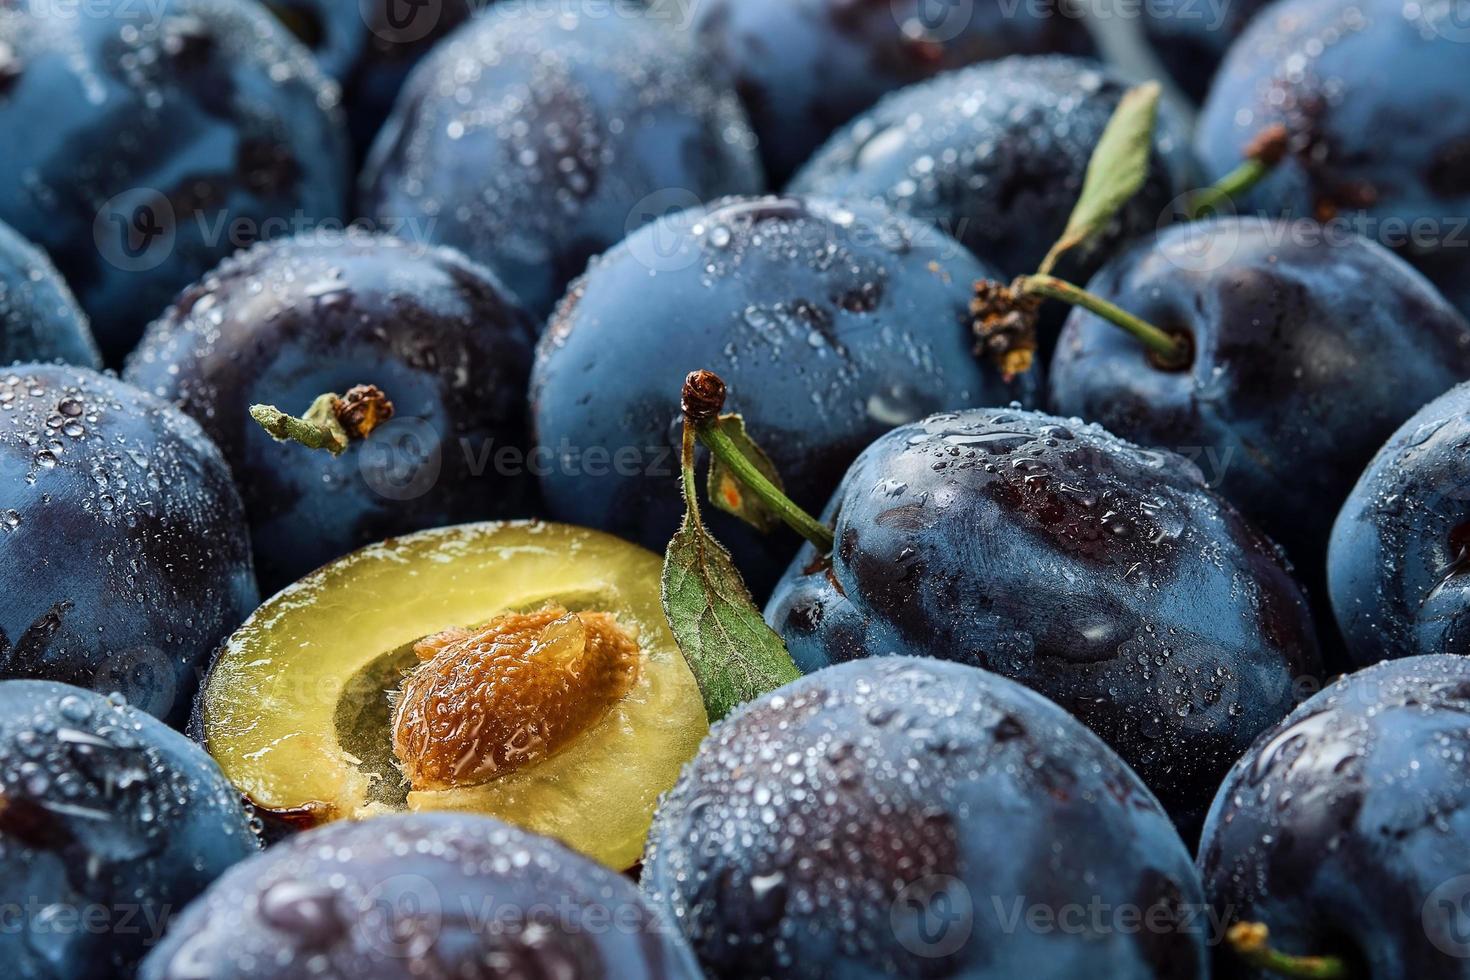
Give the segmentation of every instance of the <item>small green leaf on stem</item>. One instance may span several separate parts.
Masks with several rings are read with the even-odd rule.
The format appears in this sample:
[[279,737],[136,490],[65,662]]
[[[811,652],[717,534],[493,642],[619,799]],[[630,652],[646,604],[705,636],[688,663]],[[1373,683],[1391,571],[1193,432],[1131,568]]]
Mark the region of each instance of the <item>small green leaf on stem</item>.
[[[712,456],[709,469],[707,495],[715,507],[740,519],[762,533],[769,533],[782,525],[782,517],[764,503],[759,495],[750,492],[720,456]],[[784,490],[779,474],[769,457],[748,434],[742,417],[737,414],[724,414],[708,424],[719,427],[745,459],[779,490]]]
[[682,488],[686,511],[683,524],[668,545],[662,579],[662,605],[671,630],[699,686],[710,722],[721,720],[736,706],[795,680],[801,675],[780,637],[764,621],[728,552],[707,530],[701,520],[694,468],[695,425],[686,410],[682,451]]
[[1107,228],[1120,208],[1138,192],[1147,178],[1161,88],[1157,82],[1148,82],[1125,93],[1102,135],[1089,162],[1082,190],[1062,237],[1055,243],[1037,271],[1048,275],[1064,253],[1087,242]]

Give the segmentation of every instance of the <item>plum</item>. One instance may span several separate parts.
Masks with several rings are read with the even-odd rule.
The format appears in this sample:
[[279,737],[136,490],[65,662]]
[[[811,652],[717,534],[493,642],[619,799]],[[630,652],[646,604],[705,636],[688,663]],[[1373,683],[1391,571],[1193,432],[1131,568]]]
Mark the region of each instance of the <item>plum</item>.
[[[690,370],[714,369],[730,383],[732,402],[780,471],[790,496],[806,507],[820,506],[858,451],[889,428],[938,410],[1032,398],[1036,382],[1028,373],[1011,384],[973,355],[969,307],[973,283],[994,274],[943,233],[878,206],[785,198],[733,199],[683,212],[644,228],[597,261],[569,293],[540,342],[531,384],[536,441],[556,458],[540,474],[550,516],[622,535],[652,548],[663,548],[681,519],[673,481],[678,454],[681,382]],[[766,593],[796,548],[784,532],[762,536],[723,515],[712,515],[712,525],[757,593]]]
[[977,410],[935,416],[891,431],[863,452],[845,477],[823,516],[833,524],[836,545],[829,557],[804,547],[770,601],[766,615],[803,671],[878,654],[933,656],[991,669],[1049,696],[1096,731],[1140,774],[1190,839],[1225,771],[1261,731],[1286,715],[1294,703],[1294,682],[1320,673],[1314,628],[1302,593],[1276,548],[1206,486],[1199,469],[1177,454],[1140,449],[1093,425],[1034,412]]
[[[1096,144],[1128,86],[1122,77],[1089,60],[1059,56],[1017,56],[953,72],[890,95],[830,139],[788,186],[789,193],[852,200],[879,200],[902,213],[937,224],[1008,278],[1033,272],[1066,227]],[[1170,214],[1170,204],[1191,184],[1194,170],[1182,121],[1166,107],[1160,111],[1147,177],[1138,193],[1122,207],[1105,232],[1067,255],[1058,272],[1070,278],[1085,277],[1124,241],[1157,225]]]
[[855,3],[845,0],[696,0],[688,11],[689,24],[711,56],[734,80],[759,139],[762,158],[773,185],[783,184],[833,131],[891,91],[962,66],[1016,54],[1087,54],[1093,48],[1084,23],[1062,4],[1046,1],[1010,7],[989,3],[932,4],[919,0]]
[[1470,385],[1460,385],[1434,400],[1402,424],[1373,459],[1347,499],[1333,527],[1328,557],[1328,585],[1333,607],[1353,661],[1359,666],[1415,654],[1470,654],[1470,597],[1464,580],[1465,562],[1470,542],[1470,461],[1465,458],[1470,440]]
[[824,669],[740,707],[717,726],[658,811],[643,875],[644,891],[684,931],[710,978],[803,978],[960,977],[1000,980],[1042,970],[1047,976],[1204,977],[1206,960],[1201,888],[1188,853],[1158,801],[1112,750],[1057,705],[1009,680],[965,665],[926,659],[881,658]]
[[[1288,955],[1332,957],[1352,975],[1394,980],[1470,978],[1470,944],[1466,944],[1470,886],[1463,859],[1470,840],[1470,744],[1470,660],[1459,656],[1423,656],[1394,660],[1348,675],[1306,702],[1262,738],[1231,770],[1211,808],[1198,858],[1209,899],[1227,922],[1254,922],[1268,927],[1272,946]],[[1216,974],[1225,977],[1264,977],[1222,950]]]
[[0,569],[0,677],[44,678],[126,695],[134,705],[174,724],[183,724],[210,653],[255,608],[258,598],[242,504],[220,451],[196,423],[170,405],[130,385],[84,368],[55,365],[16,365],[0,371]]
[[346,198],[348,154],[335,88],[305,51],[260,5],[244,0],[174,0],[152,5],[126,0],[90,0],[86,4],[0,3],[0,132],[6,133],[6,152],[0,155],[0,218],[49,253],[86,310],[106,359],[116,364],[173,295],[237,248],[299,222],[340,221]]
[[172,916],[230,866],[253,855],[260,847],[251,818],[236,793],[201,747],[121,700],[51,681],[0,680],[0,880],[4,881],[5,928],[0,931],[0,952],[9,975],[20,980],[106,980],[129,975],[139,959],[159,939]]
[[667,790],[708,729],[703,702],[659,608],[659,557],[610,536],[551,523],[471,524],[399,537],[334,562],[269,600],[224,645],[201,691],[192,729],[274,832],[405,809],[484,812],[554,837],[616,869],[638,861],[657,796]]
[[101,358],[85,314],[78,305],[68,286],[44,253],[0,221],[0,363],[62,361],[93,369],[101,367]]
[[1292,151],[1276,170],[1238,203],[1242,210],[1261,210],[1269,215],[1338,220],[1391,247],[1419,266],[1461,310],[1470,315],[1470,252],[1467,248],[1467,210],[1470,206],[1470,93],[1467,89],[1463,8],[1458,2],[1404,3],[1399,0],[1282,0],[1261,13],[1231,49],[1212,86],[1196,131],[1196,146],[1207,176],[1215,180],[1236,166],[1244,145],[1268,125],[1283,124],[1292,135]]
[[1184,367],[1160,365],[1134,340],[1097,315],[1075,309],[1064,329],[1050,371],[1050,405],[1059,414],[1081,416],[1142,445],[1178,447],[1210,470],[1211,485],[1287,551],[1318,585],[1334,514],[1383,440],[1431,396],[1470,376],[1470,326],[1424,277],[1381,246],[1355,235],[1339,236],[1315,222],[1232,217],[1166,229],[1111,261],[1090,283],[1088,290],[1173,334],[1187,336],[1192,357]]
[[703,64],[691,39],[626,0],[603,3],[504,4],[491,8],[445,41],[414,71],[374,146],[361,178],[360,210],[403,236],[456,246],[497,273],[534,316],[544,318],[587,262],[648,221],[670,210],[724,195],[760,192],[764,183],[748,122],[729,81]]
[[226,874],[186,911],[141,967],[139,980],[311,980],[320,976],[373,978],[377,980],[449,980],[453,978],[563,978],[567,980],[699,980],[699,969],[685,942],[648,907],[631,882],[550,840],[484,817],[458,814],[407,814],[321,828],[277,846]]
[[[125,378],[180,406],[215,438],[238,479],[247,507],[260,582],[271,592],[326,562],[392,534],[483,518],[531,516],[536,484],[524,461],[529,433],[525,400],[535,331],[532,322],[493,275],[450,249],[408,244],[382,235],[320,233],[264,243],[227,261],[180,295],[128,360]],[[376,385],[392,403],[395,417],[336,458],[276,442],[254,422],[248,409],[259,402],[299,412],[324,392],[342,392],[360,384]],[[495,465],[508,452],[519,454],[514,465]]]

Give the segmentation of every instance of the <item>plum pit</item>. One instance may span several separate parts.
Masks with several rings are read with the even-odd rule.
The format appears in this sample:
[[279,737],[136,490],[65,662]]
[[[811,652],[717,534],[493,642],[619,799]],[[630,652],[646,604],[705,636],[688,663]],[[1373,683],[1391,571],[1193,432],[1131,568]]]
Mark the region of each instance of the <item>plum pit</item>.
[[453,629],[430,636],[413,646],[421,665],[402,683],[393,717],[393,751],[415,791],[478,785],[547,759],[604,718],[612,706],[635,685],[641,659],[638,643],[606,612],[570,612],[560,605],[548,605],[534,612],[502,615],[478,630]]

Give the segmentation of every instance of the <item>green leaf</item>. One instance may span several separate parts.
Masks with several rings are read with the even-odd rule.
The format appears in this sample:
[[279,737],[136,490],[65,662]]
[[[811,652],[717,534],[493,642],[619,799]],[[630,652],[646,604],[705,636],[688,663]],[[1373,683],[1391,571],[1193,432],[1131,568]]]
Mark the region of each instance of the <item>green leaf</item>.
[[1161,89],[1157,82],[1148,82],[1125,93],[1094,150],[1088,166],[1083,188],[1063,235],[1053,246],[1037,271],[1048,275],[1065,252],[1085,243],[1105,229],[1122,206],[1136,194],[1146,181]]
[[684,522],[671,541],[666,554],[662,580],[662,605],[671,630],[699,685],[711,723],[723,718],[736,706],[797,679],[800,673],[781,639],[764,621],[727,550],[703,527],[693,471],[693,433],[686,422],[682,484],[686,510]]
[[[784,524],[781,517],[756,494],[748,491],[745,485],[717,455],[712,455],[708,478],[707,494],[712,504],[718,509],[733,515],[763,533],[769,533]],[[742,417],[737,414],[722,415],[712,424],[718,426],[741,454],[780,491],[785,490],[775,466],[758,444],[749,436]]]

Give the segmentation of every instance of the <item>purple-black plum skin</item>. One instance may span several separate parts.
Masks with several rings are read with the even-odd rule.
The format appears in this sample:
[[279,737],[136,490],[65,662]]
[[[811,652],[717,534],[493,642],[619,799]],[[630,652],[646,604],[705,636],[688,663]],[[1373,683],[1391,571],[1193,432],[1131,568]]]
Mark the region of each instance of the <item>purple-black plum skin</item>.
[[1239,208],[1274,216],[1336,218],[1395,249],[1427,273],[1456,306],[1470,316],[1470,250],[1466,246],[1470,193],[1470,77],[1467,71],[1465,22],[1457,3],[1404,3],[1399,0],[1284,0],[1262,11],[1232,48],[1212,86],[1196,131],[1196,147],[1208,179],[1217,179],[1238,164],[1244,146],[1267,125],[1284,124],[1292,134],[1293,152],[1262,182],[1238,202]]
[[102,368],[101,358],[86,315],[79,307],[69,287],[46,255],[4,223],[0,221],[0,363],[61,361],[95,369]]
[[144,961],[139,980],[309,980],[321,976],[411,980],[469,977],[649,980],[700,980],[698,965],[677,931],[658,917],[628,879],[556,843],[489,818],[465,814],[417,813],[333,824],[301,834],[230,870],[177,919],[167,938]]
[[1470,548],[1470,385],[1461,384],[1428,404],[1400,427],[1376,455],[1348,497],[1333,528],[1328,556],[1329,595],[1351,659],[1359,666],[1413,654],[1470,654],[1470,589],[1465,576]]
[[[1012,386],[974,356],[968,309],[974,280],[994,275],[947,235],[874,205],[766,198],[729,200],[659,220],[602,257],[572,289],[541,340],[531,387],[537,442],[551,456],[540,483],[554,518],[606,530],[662,551],[684,512],[676,488],[683,379],[691,370],[714,370],[729,386],[727,411],[743,413],[747,429],[775,463],[789,494],[805,508],[819,509],[859,450],[892,426],[952,407],[1032,398],[1035,384],[1027,376]],[[758,596],[767,592],[796,549],[795,539],[782,528],[763,536],[724,514],[710,513],[712,525]]]
[[755,127],[768,176],[776,187],[784,183],[833,131],[892,91],[963,66],[1017,54],[1089,54],[1093,47],[1081,19],[1046,2],[1007,8],[995,3],[929,4],[919,0],[882,0],[853,3],[848,0],[697,0],[688,14],[691,26],[715,63],[731,75]]
[[828,562],[804,547],[777,589],[765,613],[804,672],[849,660],[891,654],[940,657],[995,671],[1037,690],[1073,713],[1111,744],[1161,799],[1187,839],[1191,839],[1222,775],[1258,734],[1292,709],[1295,679],[1320,671],[1313,625],[1304,598],[1275,547],[1205,486],[1200,470],[1178,455],[1140,449],[1094,426],[1030,411],[979,410],[941,415],[895,429],[864,451],[847,474],[824,515],[835,524],[836,547]]
[[[892,94],[833,136],[789,184],[790,193],[850,200],[879,200],[906,214],[935,223],[1008,278],[1033,272],[1063,231],[1078,196],[1094,147],[1128,85],[1121,77],[1089,60],[1059,56],[1018,56],[959,70]],[[1182,122],[1165,107],[1159,114],[1148,176],[1139,192],[1122,208],[1109,231],[1064,258],[1058,273],[1084,278],[1126,239],[1154,229],[1172,214],[1171,204],[1190,184],[1194,170]]]
[[239,795],[202,748],[145,713],[90,691],[50,681],[0,680],[0,879],[5,885],[6,928],[0,932],[0,952],[7,976],[23,980],[110,980],[131,975],[136,963],[160,937],[172,917],[229,867],[257,853],[260,845]]
[[1391,432],[1431,397],[1470,375],[1470,326],[1419,273],[1384,248],[1356,235],[1341,236],[1310,220],[1287,222],[1245,217],[1171,228],[1130,248],[1093,278],[1088,290],[1163,328],[1192,338],[1193,360],[1183,371],[1161,368],[1121,329],[1080,309],[1071,313],[1049,372],[1050,405],[1059,414],[1081,416],[1133,442],[1191,452],[1215,488],[1287,551],[1314,587],[1319,583],[1333,518],[1363,469]]
[[[828,668],[739,707],[714,729],[656,815],[642,878],[644,892],[687,934],[709,977],[871,980],[888,977],[958,977],[1005,980],[1039,970],[1054,977],[1193,978],[1207,975],[1200,885],[1188,852],[1158,801],[1111,749],[1054,703],[1002,677],[960,664],[929,659],[882,658]],[[1075,917],[1078,908],[1100,907],[1152,917],[1149,928],[1116,927]],[[1058,915],[1050,927],[1027,917],[1038,905]]]
[[508,4],[490,9],[445,40],[412,74],[374,145],[360,181],[360,211],[387,231],[458,248],[495,271],[534,316],[544,318],[587,262],[657,216],[726,195],[759,193],[765,188],[752,132],[730,82],[704,62],[692,39],[633,4],[614,0],[609,4]]
[[341,219],[348,187],[348,149],[334,88],[307,54],[259,5],[243,0],[169,0],[160,6],[116,0],[65,8],[43,3],[0,5],[0,127],[7,145],[0,157],[0,218],[48,252],[87,311],[105,358],[116,364],[175,294],[243,243],[271,235],[276,225]]
[[132,704],[178,726],[186,722],[201,674],[215,648],[259,603],[242,503],[220,451],[195,422],[169,404],[130,385],[83,368],[55,365],[16,365],[0,371],[0,570],[0,677],[60,680],[106,693],[121,691]]
[[1152,0],[1141,6],[1144,32],[1155,53],[1178,85],[1191,99],[1198,101],[1204,98],[1217,69],[1233,43],[1257,12],[1268,4],[1270,0],[1229,0],[1223,3],[1204,3],[1197,0]]
[[393,105],[396,95],[413,67],[439,41],[485,5],[487,0],[276,0],[265,0],[267,6],[291,29],[315,57],[324,72],[341,84],[351,141],[358,156],[364,155]]
[[[321,234],[266,243],[233,258],[185,292],[148,333],[126,367],[128,380],[178,404],[213,436],[233,468],[245,500],[262,588],[272,592],[335,557],[395,534],[472,520],[530,516],[537,490],[526,461],[526,396],[535,325],[491,273],[448,248],[407,244],[384,236]],[[299,414],[322,392],[342,393],[357,384],[375,384],[395,403],[395,417],[338,457],[273,440],[247,413],[251,404],[267,404]],[[502,466],[507,449],[520,454]]]
[[[1348,675],[1302,705],[1236,764],[1222,786],[1207,820],[1199,860],[1208,898],[1225,921],[1258,921],[1269,927],[1272,946],[1292,954],[1330,955],[1346,960],[1355,975],[1387,980],[1470,978],[1466,861],[1470,840],[1470,658],[1438,655],[1397,659]],[[1215,975],[1225,978],[1262,978],[1221,950]]]

